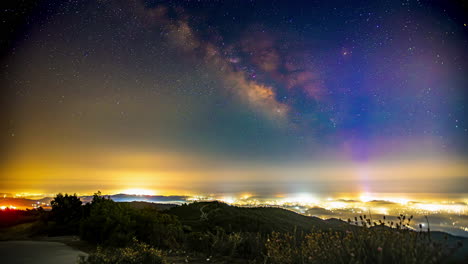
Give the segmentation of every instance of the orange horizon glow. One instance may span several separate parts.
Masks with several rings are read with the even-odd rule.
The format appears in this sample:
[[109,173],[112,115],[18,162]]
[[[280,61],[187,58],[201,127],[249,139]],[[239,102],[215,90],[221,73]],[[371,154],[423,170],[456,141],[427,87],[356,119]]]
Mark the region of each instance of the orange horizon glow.
[[[0,193],[29,193],[29,196],[62,192],[85,194],[92,194],[98,190],[108,193],[124,193],[134,189],[133,194],[183,195],[194,195],[202,193],[210,193],[255,192],[258,186],[262,187],[272,183],[285,187],[286,189],[271,188],[270,194],[277,195],[282,193],[317,192],[314,188],[316,182],[331,186],[324,193],[350,193],[355,196],[359,193],[436,193],[440,192],[454,193],[443,189],[455,186],[453,182],[463,182],[468,171],[468,164],[461,160],[438,159],[413,161],[403,160],[390,162],[378,161],[361,164],[348,161],[322,162],[318,161],[289,164],[266,164],[260,165],[247,162],[235,162],[217,161],[207,156],[193,156],[173,153],[168,155],[128,153],[108,155],[69,157],[75,161],[53,157],[42,157],[44,160],[26,159],[13,159],[3,167],[1,173],[5,175],[0,186]],[[305,186],[300,189],[288,185],[292,182],[311,183],[311,191]],[[226,183],[239,183],[239,187],[233,188]],[[88,166],[91,161],[100,166]],[[442,174],[444,181],[433,182],[434,180],[441,179]]]

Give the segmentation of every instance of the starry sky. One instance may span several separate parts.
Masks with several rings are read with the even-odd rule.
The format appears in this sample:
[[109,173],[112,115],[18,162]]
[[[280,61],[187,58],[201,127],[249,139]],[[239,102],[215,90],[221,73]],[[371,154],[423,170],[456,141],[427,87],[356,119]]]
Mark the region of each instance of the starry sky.
[[98,189],[112,193],[134,188],[152,190],[158,194],[228,193],[247,192],[270,194],[302,192],[321,193],[347,192],[430,193],[465,193],[468,182],[468,51],[468,4],[460,1],[128,1],[10,1],[1,4],[2,30],[0,72],[2,122],[0,144],[0,192],[51,193],[61,191],[92,193]]

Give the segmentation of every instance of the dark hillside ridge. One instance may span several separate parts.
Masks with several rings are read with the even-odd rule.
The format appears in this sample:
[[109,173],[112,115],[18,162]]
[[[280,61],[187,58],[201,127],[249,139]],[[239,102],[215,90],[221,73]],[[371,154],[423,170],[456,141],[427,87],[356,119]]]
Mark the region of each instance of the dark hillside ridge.
[[173,207],[166,212],[176,216],[185,225],[190,226],[195,231],[206,231],[216,226],[221,227],[228,232],[258,232],[262,233],[281,232],[308,232],[314,230],[325,230],[332,229],[337,231],[352,228],[347,223],[338,220],[334,221],[325,221],[316,217],[305,216],[286,209],[271,207],[241,207],[233,206],[217,201],[211,202],[199,202]]
[[[335,218],[325,220],[315,217],[305,216],[289,210],[275,207],[241,207],[233,206],[217,201],[211,202],[197,202],[173,207],[164,212],[170,214],[175,215],[183,225],[188,226],[192,231],[199,232],[213,232],[216,227],[220,227],[227,232],[252,232],[267,235],[273,232],[304,234],[313,231],[351,231],[363,228]],[[435,231],[431,231],[430,236],[432,240],[445,244],[450,248],[454,249],[459,248],[455,253],[451,258],[456,264],[468,257],[468,238],[454,236],[444,232]],[[375,230],[384,229],[394,230],[386,226],[375,226],[370,228]],[[458,248],[461,244],[466,246]]]

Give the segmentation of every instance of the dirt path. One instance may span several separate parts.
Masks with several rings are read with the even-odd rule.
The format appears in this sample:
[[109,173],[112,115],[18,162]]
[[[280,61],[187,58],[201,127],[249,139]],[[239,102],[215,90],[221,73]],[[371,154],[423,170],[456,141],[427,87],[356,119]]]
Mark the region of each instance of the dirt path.
[[4,241],[0,243],[0,248],[1,264],[8,264],[48,264],[52,263],[61,264],[76,264],[79,255],[86,255],[86,253],[72,248],[60,242],[38,241]]

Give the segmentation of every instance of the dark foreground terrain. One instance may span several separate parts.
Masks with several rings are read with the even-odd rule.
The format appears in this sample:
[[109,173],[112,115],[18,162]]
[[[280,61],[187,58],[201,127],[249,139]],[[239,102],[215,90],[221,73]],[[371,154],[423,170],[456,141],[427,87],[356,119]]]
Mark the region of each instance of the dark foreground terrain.
[[30,241],[25,240],[21,241],[4,241],[0,242],[0,255],[3,263],[12,264],[23,264],[27,263],[46,264],[54,263],[61,264],[76,263],[79,256],[86,256],[87,254],[79,250],[73,248],[61,242],[39,241]]
[[0,247],[1,263],[124,263],[128,264],[135,263],[468,263],[467,239],[425,229],[411,230],[409,225],[413,217],[400,215],[396,223],[382,219],[371,219],[364,215],[345,221],[336,219],[326,220],[305,216],[280,208],[244,208],[232,206],[219,202],[200,202],[178,206],[137,202],[117,203],[97,193],[90,203],[83,204],[75,195],[57,195],[51,203],[52,210],[47,211],[40,209],[23,211],[13,210],[0,211]]

